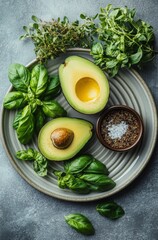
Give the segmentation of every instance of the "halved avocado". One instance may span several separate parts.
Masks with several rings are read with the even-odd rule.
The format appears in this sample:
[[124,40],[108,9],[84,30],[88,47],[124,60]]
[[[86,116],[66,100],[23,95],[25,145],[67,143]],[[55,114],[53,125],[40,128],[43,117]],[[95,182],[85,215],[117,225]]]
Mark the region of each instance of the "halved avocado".
[[[38,138],[38,146],[40,151],[47,159],[52,160],[58,161],[67,160],[71,158],[77,154],[84,146],[92,136],[92,133],[93,125],[89,122],[85,120],[81,119],[65,117],[61,117],[52,120],[45,124],[40,131]],[[73,132],[73,138],[71,140],[68,145],[61,147],[61,143],[60,146],[56,146],[53,141],[52,136],[55,131],[66,130],[66,137],[69,136],[69,133]],[[57,140],[56,143],[58,142]]]
[[84,58],[77,56],[71,56],[65,59],[65,63],[60,65],[59,70],[59,76],[62,90],[67,100],[72,107],[78,111],[82,113],[89,114],[93,114],[101,111],[105,106],[108,100],[109,96],[109,85],[108,80],[102,70],[92,62]]

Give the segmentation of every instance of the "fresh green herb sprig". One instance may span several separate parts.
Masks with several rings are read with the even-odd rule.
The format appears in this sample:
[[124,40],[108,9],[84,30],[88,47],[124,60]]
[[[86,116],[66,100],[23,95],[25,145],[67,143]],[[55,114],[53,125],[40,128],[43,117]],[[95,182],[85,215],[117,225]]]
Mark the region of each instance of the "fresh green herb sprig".
[[22,144],[26,144],[30,142],[36,130],[37,134],[41,128],[44,124],[47,117],[55,118],[56,117],[66,116],[66,112],[60,104],[56,101],[52,100],[60,91],[60,84],[58,76],[53,76],[49,77],[47,70],[44,65],[40,64],[35,65],[31,72],[28,68],[27,68],[21,64],[10,64],[9,70],[8,77],[14,88],[14,90],[6,95],[4,99],[4,107],[10,110],[17,109],[18,111],[14,119],[13,126],[17,133],[17,137]]
[[33,161],[33,166],[34,170],[39,176],[43,177],[47,175],[47,171],[48,163],[47,159],[39,152],[37,150],[30,148],[26,150],[21,150],[17,152],[16,151],[16,156],[19,160],[26,161]]
[[61,53],[66,52],[67,48],[78,47],[82,47],[86,48],[91,47],[93,39],[93,34],[95,31],[95,25],[92,18],[86,17],[83,24],[79,24],[79,21],[75,21],[70,23],[68,18],[65,16],[62,21],[59,17],[57,20],[53,19],[49,22],[43,21],[35,16],[32,16],[33,23],[30,23],[27,28],[25,25],[23,28],[27,34],[21,35],[20,39],[30,38],[33,42],[35,46],[35,52],[38,60],[43,61],[50,58],[55,58]]
[[84,194],[88,193],[92,191],[107,191],[115,187],[116,183],[109,177],[108,176],[109,173],[105,165],[90,155],[82,155],[78,157],[77,157],[72,160],[66,161],[64,163],[64,168],[65,172],[59,171],[54,171],[55,176],[57,176],[58,180],[58,186],[63,189],[67,188],[77,193],[84,193]]
[[130,9],[126,7],[117,8],[113,8],[111,4],[104,8],[101,8],[100,12],[98,15],[99,20],[99,24],[97,28],[98,41],[93,46],[91,50],[91,54],[94,59],[96,64],[100,66],[102,69],[109,73],[110,76],[115,76],[121,68],[129,68],[133,65],[137,65],[139,67],[144,63],[148,61],[152,60],[155,54],[153,47],[154,39],[154,34],[152,26],[142,20],[135,20],[135,9]]

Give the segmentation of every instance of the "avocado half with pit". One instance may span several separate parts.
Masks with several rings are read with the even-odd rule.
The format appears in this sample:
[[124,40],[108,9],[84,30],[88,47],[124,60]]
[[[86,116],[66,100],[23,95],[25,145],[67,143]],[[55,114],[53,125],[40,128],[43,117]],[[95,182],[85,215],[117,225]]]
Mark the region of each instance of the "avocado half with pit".
[[73,157],[80,151],[89,140],[92,136],[93,125],[89,122],[85,120],[76,118],[62,117],[60,117],[52,120],[46,123],[42,128],[39,133],[38,138],[38,146],[40,151],[47,159],[52,160],[59,161],[71,159]]
[[65,63],[60,65],[59,70],[59,76],[62,90],[68,102],[73,108],[79,112],[86,114],[94,114],[100,112],[105,106],[108,100],[109,96],[109,85],[108,80],[102,70],[92,62],[84,58],[77,56],[71,56],[65,59]]

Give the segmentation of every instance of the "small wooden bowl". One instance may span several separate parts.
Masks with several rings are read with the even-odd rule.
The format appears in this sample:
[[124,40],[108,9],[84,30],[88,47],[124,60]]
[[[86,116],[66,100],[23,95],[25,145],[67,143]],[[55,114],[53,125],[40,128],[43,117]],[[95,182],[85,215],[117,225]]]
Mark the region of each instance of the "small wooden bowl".
[[[114,105],[114,106],[107,108],[100,116],[96,124],[96,130],[97,136],[102,145],[111,150],[121,152],[129,150],[136,146],[140,141],[142,137],[144,128],[142,119],[138,113],[133,109],[127,106],[123,105]],[[110,119],[111,116],[111,121]]]

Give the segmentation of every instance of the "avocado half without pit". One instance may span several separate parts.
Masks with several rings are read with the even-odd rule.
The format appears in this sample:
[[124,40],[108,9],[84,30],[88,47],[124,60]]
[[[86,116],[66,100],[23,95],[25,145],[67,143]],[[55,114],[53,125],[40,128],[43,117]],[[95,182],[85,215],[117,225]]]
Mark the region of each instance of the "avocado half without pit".
[[60,117],[52,120],[46,123],[42,128],[39,133],[38,138],[38,146],[40,151],[47,159],[56,161],[60,161],[67,160],[75,156],[85,145],[90,139],[92,136],[93,125],[89,122],[85,120],[76,118],[62,117]]
[[104,108],[107,103],[109,96],[109,85],[108,80],[102,70],[92,62],[84,58],[77,56],[71,56],[65,59],[65,63],[60,65],[59,70],[59,75],[62,91],[70,105],[76,110],[82,113],[87,114],[94,114],[100,112]]

